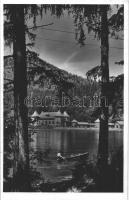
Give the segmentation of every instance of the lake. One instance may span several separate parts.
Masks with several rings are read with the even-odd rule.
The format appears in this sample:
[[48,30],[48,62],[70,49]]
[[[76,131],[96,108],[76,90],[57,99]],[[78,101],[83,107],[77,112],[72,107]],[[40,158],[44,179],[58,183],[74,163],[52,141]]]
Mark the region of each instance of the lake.
[[[35,163],[35,168],[42,174],[46,181],[48,180],[52,182],[57,181],[64,179],[70,178],[71,176],[71,169],[74,169],[75,164],[75,160],[74,162],[70,162],[66,161],[62,163],[58,163],[56,160],[56,156],[58,152],[62,153],[63,156],[79,153],[89,152],[89,156],[91,160],[92,159],[96,157],[98,149],[99,131],[99,129],[76,129],[72,130],[68,129],[38,129],[37,128],[35,136],[34,134],[34,139],[31,145],[36,151],[41,152],[44,156],[44,160],[41,161],[41,160]],[[109,133],[109,153],[112,153],[116,151],[119,147],[123,145],[123,131],[114,130],[110,130]]]

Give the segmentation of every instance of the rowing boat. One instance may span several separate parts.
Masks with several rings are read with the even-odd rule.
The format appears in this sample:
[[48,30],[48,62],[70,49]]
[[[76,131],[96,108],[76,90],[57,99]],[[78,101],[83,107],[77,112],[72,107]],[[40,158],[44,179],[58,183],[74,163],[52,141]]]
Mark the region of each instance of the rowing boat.
[[63,156],[59,157],[57,157],[57,161],[65,161],[66,159],[66,161],[79,160],[77,159],[82,160],[83,160],[89,157],[87,156],[89,155],[88,152],[84,152],[86,153],[80,153],[68,156],[64,157]]

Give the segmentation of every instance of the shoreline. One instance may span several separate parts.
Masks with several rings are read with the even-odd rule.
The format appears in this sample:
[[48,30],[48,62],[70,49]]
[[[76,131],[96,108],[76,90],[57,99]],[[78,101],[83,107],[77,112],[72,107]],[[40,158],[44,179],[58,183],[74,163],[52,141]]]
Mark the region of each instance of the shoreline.
[[[52,129],[57,130],[98,130],[99,132],[99,128],[97,127],[83,128],[67,127],[56,127]],[[113,128],[109,128],[109,130],[116,131],[121,131],[124,129]]]
[[[83,128],[77,127],[49,127],[51,128],[39,127],[37,125],[37,129],[35,126],[35,130],[36,129],[42,130],[40,129],[47,130],[76,130],[74,131],[81,130],[95,130],[99,131],[99,127],[92,127],[86,128],[88,127]],[[109,131],[116,131],[120,132],[124,130],[123,129],[115,128],[109,128]],[[31,129],[31,127],[28,128]]]

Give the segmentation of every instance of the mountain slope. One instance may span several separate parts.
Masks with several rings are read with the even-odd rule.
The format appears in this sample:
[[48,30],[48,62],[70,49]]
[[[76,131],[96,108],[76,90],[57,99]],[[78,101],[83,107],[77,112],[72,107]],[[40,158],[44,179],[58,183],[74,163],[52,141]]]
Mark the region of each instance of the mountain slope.
[[[60,109],[61,111],[66,110],[70,115],[72,120],[74,118],[80,121],[92,121],[99,116],[93,113],[97,109],[93,106],[90,106],[86,104],[84,106],[84,98],[89,97],[92,99],[94,95],[99,95],[99,83],[94,81],[88,81],[85,77],[85,79],[79,76],[71,74],[64,70],[60,69],[49,63],[39,58],[38,53],[27,51],[27,68],[28,74],[27,72],[28,80],[28,94],[32,99],[36,98],[42,101],[42,104],[38,105],[32,105],[32,107],[29,107],[29,113],[32,113],[35,109],[41,112],[42,110],[47,111],[57,110]],[[5,78],[4,85],[5,91],[4,100],[5,110],[9,111],[9,110],[13,109],[13,57],[7,55],[4,59],[4,80]],[[112,108],[111,115],[116,118],[118,110],[120,99],[123,98],[123,74],[111,80],[109,88],[110,94],[110,104]],[[70,104],[65,106],[59,106],[59,104],[55,106],[49,106],[51,105],[45,107],[43,103],[45,97],[51,97],[51,99],[55,99],[54,98],[60,102],[62,101],[62,94],[64,94],[67,102],[70,101]],[[121,112],[123,113],[123,109]]]

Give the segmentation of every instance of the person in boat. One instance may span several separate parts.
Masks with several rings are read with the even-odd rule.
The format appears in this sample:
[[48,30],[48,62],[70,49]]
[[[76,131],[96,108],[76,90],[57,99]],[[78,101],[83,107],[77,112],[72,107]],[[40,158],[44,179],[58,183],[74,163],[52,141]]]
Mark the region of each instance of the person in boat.
[[60,154],[62,153],[57,153],[57,160],[65,160],[65,158]]

